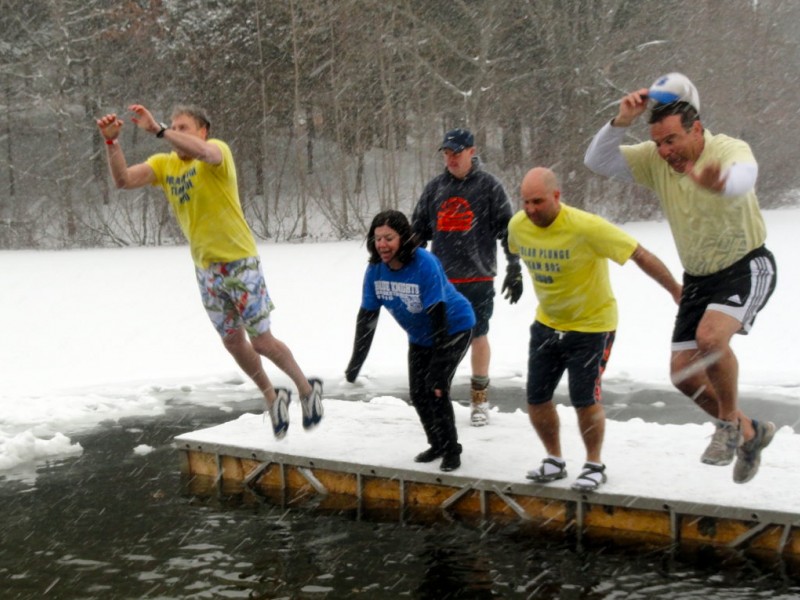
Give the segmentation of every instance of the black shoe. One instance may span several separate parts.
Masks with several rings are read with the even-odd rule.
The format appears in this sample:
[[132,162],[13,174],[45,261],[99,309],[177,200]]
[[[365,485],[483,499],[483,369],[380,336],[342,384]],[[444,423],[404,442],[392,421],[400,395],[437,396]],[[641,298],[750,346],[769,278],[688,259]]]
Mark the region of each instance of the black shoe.
[[440,470],[446,472],[453,471],[459,468],[461,465],[460,454],[448,454],[444,456],[440,465]]
[[431,462],[435,460],[443,455],[441,450],[437,450],[432,447],[418,454],[414,459],[415,462],[422,463],[427,463]]

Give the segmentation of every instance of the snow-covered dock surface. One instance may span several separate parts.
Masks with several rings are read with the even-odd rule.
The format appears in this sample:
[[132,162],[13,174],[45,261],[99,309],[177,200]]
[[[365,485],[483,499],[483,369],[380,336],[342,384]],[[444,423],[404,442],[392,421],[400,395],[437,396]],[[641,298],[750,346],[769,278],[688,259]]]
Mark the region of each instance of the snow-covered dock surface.
[[[427,480],[431,475],[463,485],[465,480],[501,482],[504,486],[528,487],[533,495],[569,490],[585,458],[573,408],[559,406],[563,448],[569,474],[568,478],[542,486],[529,482],[524,475],[545,456],[525,413],[520,410],[510,413],[493,412],[490,426],[479,428],[469,426],[469,408],[454,403],[462,451],[462,468],[448,474],[440,472],[437,461],[426,465],[413,462],[414,455],[427,447],[423,431],[413,408],[399,398],[385,396],[362,402],[325,399],[325,417],[317,430],[303,431],[299,404],[290,405],[291,426],[284,440],[274,440],[268,418],[260,414],[246,414],[235,420],[176,437],[176,447],[201,447],[210,452],[219,447],[242,456],[295,456],[305,460],[375,468],[382,472],[417,472]],[[628,504],[699,506],[699,514],[751,515],[756,522],[769,513],[771,522],[800,524],[800,478],[796,464],[800,451],[800,437],[788,425],[779,428],[770,446],[763,452],[761,468],[755,478],[747,484],[735,484],[732,479],[733,466],[719,467],[703,465],[699,459],[713,432],[713,424],[657,424],[635,419],[624,422],[608,420],[603,455],[609,480],[593,495],[596,502],[603,502],[602,496],[626,497]]]

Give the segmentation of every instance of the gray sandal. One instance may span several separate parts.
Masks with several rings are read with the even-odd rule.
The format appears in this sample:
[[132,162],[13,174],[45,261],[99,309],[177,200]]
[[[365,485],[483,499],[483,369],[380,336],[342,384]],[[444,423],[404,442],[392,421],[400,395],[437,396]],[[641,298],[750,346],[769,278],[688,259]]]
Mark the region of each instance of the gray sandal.
[[[539,468],[534,470],[528,471],[526,478],[538,483],[546,483],[565,478],[567,475],[566,466],[566,462],[560,462],[554,459],[548,457],[543,460]],[[545,463],[555,467],[559,470],[551,473],[545,473]]]
[[571,489],[578,491],[595,491],[599,486],[607,481],[607,477],[605,473],[605,465],[599,465],[585,463],[582,471],[573,484]]

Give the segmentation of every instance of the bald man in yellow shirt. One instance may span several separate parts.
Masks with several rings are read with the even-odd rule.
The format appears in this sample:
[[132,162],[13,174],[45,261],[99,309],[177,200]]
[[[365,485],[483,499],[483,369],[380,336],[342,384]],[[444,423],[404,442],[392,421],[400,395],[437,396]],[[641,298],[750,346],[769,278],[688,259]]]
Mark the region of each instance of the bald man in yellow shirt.
[[620,228],[593,214],[568,206],[561,201],[561,191],[556,175],[549,168],[537,167],[526,173],[521,185],[522,210],[513,216],[508,227],[509,249],[521,257],[530,274],[539,304],[531,331],[528,368],[527,399],[530,420],[548,455],[537,469],[528,472],[527,477],[536,482],[545,483],[567,477],[567,473],[560,442],[560,422],[553,401],[553,394],[564,372],[568,371],[570,400],[577,412],[579,427],[586,451],[586,461],[572,488],[581,491],[593,491],[607,480],[601,456],[605,425],[605,416],[601,400],[601,378],[610,355],[617,325],[617,305],[611,287],[608,269],[608,258],[621,265],[631,259],[648,275],[665,288],[677,304],[681,294],[681,287],[661,261]]

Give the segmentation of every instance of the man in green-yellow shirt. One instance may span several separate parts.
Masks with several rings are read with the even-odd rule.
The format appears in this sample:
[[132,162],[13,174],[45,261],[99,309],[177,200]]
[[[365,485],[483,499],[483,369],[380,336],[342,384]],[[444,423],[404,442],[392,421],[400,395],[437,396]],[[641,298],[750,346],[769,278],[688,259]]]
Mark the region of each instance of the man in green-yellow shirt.
[[508,227],[509,249],[520,256],[530,273],[538,303],[535,320],[531,328],[527,385],[527,400],[530,420],[548,455],[537,469],[528,472],[528,478],[541,484],[566,477],[566,464],[561,451],[558,414],[552,400],[554,392],[565,370],[569,373],[569,397],[577,413],[579,429],[586,449],[586,460],[582,471],[572,486],[576,490],[593,491],[607,480],[601,456],[605,425],[605,416],[601,400],[601,378],[610,355],[617,325],[617,305],[609,281],[608,258],[621,265],[631,259],[646,273],[666,289],[677,303],[681,294],[681,287],[661,261],[621,229],[597,216],[562,203],[560,187],[553,170],[538,166],[526,174],[521,185],[522,210],[513,216]]
[[203,304],[225,347],[263,394],[276,438],[283,439],[288,429],[291,392],[284,388],[274,388],[262,365],[261,355],[265,356],[292,379],[300,394],[304,429],[316,426],[322,418],[322,381],[304,375],[286,344],[274,337],[270,329],[270,315],[273,305],[268,293],[253,235],[245,219],[239,198],[236,170],[230,149],[223,141],[209,138],[211,123],[203,110],[192,105],[174,108],[170,126],[158,122],[144,105],[135,104],[128,108],[135,114],[132,121],[143,130],[171,145],[171,152],[154,154],[144,162],[128,166],[118,139],[124,122],[114,114],[107,114],[96,121],[105,142],[110,171],[117,188],[134,189],[149,185],[161,187],[189,244]]
[[[738,362],[730,343],[734,334],[747,334],[775,288],[777,270],[774,257],[765,245],[766,231],[755,190],[759,167],[747,142],[722,134],[713,134],[701,124],[699,95],[693,83],[679,72],[662,75],[649,87],[626,94],[620,101],[617,115],[596,133],[586,153],[584,163],[595,173],[649,187],[656,195],[667,218],[684,270],[684,292],[673,329],[670,373],[675,386],[716,420],[715,434],[700,460],[706,464],[724,466],[736,459],[732,479],[737,483],[749,482],[758,472],[762,450],[769,445],[777,428],[771,422],[746,416],[738,404]],[[649,120],[651,140],[631,145],[621,144],[629,127],[645,112],[652,101]]]

